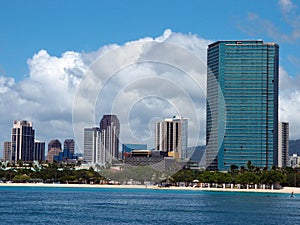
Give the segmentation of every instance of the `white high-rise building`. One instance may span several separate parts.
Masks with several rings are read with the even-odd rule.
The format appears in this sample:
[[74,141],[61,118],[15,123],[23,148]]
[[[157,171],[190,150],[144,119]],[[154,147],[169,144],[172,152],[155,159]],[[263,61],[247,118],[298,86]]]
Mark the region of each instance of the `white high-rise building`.
[[91,128],[85,128],[84,131],[84,158],[87,163],[95,164],[99,164],[103,165],[103,163],[100,156],[100,130],[98,127],[95,127]]
[[167,118],[163,121],[157,122],[155,125],[155,149],[161,151],[168,152],[168,156],[175,158],[183,159],[187,158],[188,131],[188,119],[179,116],[175,116],[172,118]]
[[289,123],[287,122],[280,122],[278,128],[278,167],[287,167],[289,164]]

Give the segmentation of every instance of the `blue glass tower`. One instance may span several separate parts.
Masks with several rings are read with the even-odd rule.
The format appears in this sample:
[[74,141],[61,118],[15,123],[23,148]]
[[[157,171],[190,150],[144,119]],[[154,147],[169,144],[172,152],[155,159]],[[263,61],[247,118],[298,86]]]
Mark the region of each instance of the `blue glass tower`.
[[208,70],[207,75],[207,105],[206,138],[206,165],[208,170],[229,170],[231,165],[244,166],[249,160],[254,165],[262,168],[266,167],[277,166],[278,162],[278,70],[279,46],[274,43],[267,43],[260,40],[256,41],[220,41],[210,44],[208,48],[207,59]]

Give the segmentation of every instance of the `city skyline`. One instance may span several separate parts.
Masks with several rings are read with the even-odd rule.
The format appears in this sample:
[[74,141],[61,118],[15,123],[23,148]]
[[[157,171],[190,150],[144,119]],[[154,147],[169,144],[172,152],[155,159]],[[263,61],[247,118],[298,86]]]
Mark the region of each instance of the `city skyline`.
[[[300,137],[300,122],[296,115],[299,110],[300,94],[299,63],[299,37],[297,33],[300,25],[293,23],[299,14],[299,5],[292,1],[280,1],[264,2],[259,4],[251,3],[237,3],[233,1],[214,1],[203,3],[193,2],[189,4],[178,1],[174,4],[162,3],[152,3],[148,5],[149,12],[145,12],[141,5],[134,1],[130,3],[101,3],[93,2],[89,5],[82,3],[61,5],[57,2],[51,3],[39,3],[31,8],[30,4],[18,3],[1,3],[0,11],[2,35],[0,41],[0,103],[6,107],[1,107],[0,127],[1,131],[0,140],[2,147],[4,141],[10,140],[10,126],[13,119],[33,121],[35,129],[38,130],[37,139],[42,140],[47,143],[52,139],[58,137],[62,139],[73,138],[72,117],[72,111],[73,101],[78,85],[84,76],[86,70],[96,58],[120,46],[122,47],[138,40],[154,40],[177,45],[190,51],[205,62],[207,45],[217,40],[249,39],[253,40],[262,39],[267,42],[277,42],[280,46],[280,94],[279,105],[280,120],[290,122],[290,139],[296,139]],[[123,133],[120,139],[135,142],[138,138],[146,143],[152,142],[153,135],[149,126],[153,125],[153,118],[162,118],[177,114],[176,109],[188,108],[180,96],[176,100],[178,104],[175,109],[167,102],[151,98],[147,100],[136,102],[127,121],[120,115],[121,126],[127,131]],[[120,73],[131,73],[133,77],[142,72],[159,74],[167,72],[157,65],[139,65],[120,72],[118,76],[122,78],[115,83],[109,83],[103,98],[98,101],[101,106],[103,100],[112,101],[109,97],[113,90],[121,90],[126,79]],[[86,31],[78,35],[75,31],[75,26],[79,24],[83,25],[84,21],[76,19],[70,9],[77,12],[87,9],[94,11],[90,8],[98,9],[105,8],[105,13],[94,14],[95,20],[85,26]],[[200,122],[184,113],[180,113],[191,120],[201,123],[201,144],[205,143],[205,134],[202,130],[205,120],[205,113],[200,110],[199,115],[203,116]],[[46,19],[40,14],[46,7],[55,9],[56,17],[51,20]],[[211,12],[206,8],[212,8],[216,4],[220,5],[223,10],[217,11],[224,20],[216,20]],[[100,110],[96,110],[95,117],[97,121],[103,113],[111,113],[108,107]],[[199,130],[199,126],[191,123],[188,130],[191,135]],[[92,121],[86,121],[85,126],[93,126],[98,123]],[[151,15],[154,11],[153,5],[161,5],[155,8],[155,18],[142,15]],[[158,97],[167,88],[158,88]],[[65,32],[57,38],[56,29]],[[197,143],[196,138],[192,137],[190,143]],[[160,111],[160,114],[149,113],[153,110]],[[122,104],[126,105],[133,99],[129,99]],[[128,18],[128,24],[123,20],[119,18]],[[178,88],[187,89],[184,84]],[[170,77],[166,76],[167,81],[171,81]],[[65,19],[66,24],[59,22]],[[125,24],[118,24],[122,20]],[[119,13],[114,13],[117,8]],[[149,86],[154,84],[148,82]]]

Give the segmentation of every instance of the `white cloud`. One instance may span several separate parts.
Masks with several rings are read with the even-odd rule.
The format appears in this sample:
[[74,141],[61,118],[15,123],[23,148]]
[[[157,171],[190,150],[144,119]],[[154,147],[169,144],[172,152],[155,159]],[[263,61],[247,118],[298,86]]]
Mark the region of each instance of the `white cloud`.
[[278,3],[282,12],[285,13],[289,13],[293,10],[297,8],[297,6],[290,0],[279,0]]
[[[204,60],[206,48],[209,41],[199,38],[195,35],[175,33],[167,29],[162,36],[154,38],[148,37],[126,43],[121,47],[114,44],[101,47],[98,51],[81,53],[68,51],[59,56],[52,56],[47,51],[42,49],[27,60],[30,76],[16,83],[12,77],[0,76],[0,107],[1,116],[0,121],[2,142],[10,139],[10,132],[13,120],[32,120],[36,133],[36,137],[47,142],[51,139],[57,138],[62,139],[73,136],[72,117],[72,108],[75,94],[78,86],[83,79],[90,66],[89,81],[81,91],[86,91],[100,96],[99,102],[116,101],[118,97],[123,100],[122,105],[131,105],[130,114],[125,116],[123,121],[129,121],[129,126],[139,137],[144,138],[152,132],[149,127],[153,122],[153,118],[172,116],[179,108],[183,108],[183,115],[188,113],[187,103],[182,101],[178,87],[182,88],[180,92],[194,101],[198,93],[197,82],[188,77],[180,78],[179,74],[188,73],[193,73],[193,71],[181,71],[176,68],[176,55],[171,55],[168,46],[159,46],[167,49],[160,49],[156,46],[152,46],[150,42],[164,43],[184,49]],[[82,95],[83,99],[76,99],[80,102],[81,110],[78,115],[82,118],[87,117],[87,111],[92,111],[94,120],[77,121],[74,128],[97,125],[103,113],[110,112],[110,109],[105,107],[95,108],[97,102],[85,101],[90,95]],[[145,58],[157,59],[155,58],[169,57],[174,65],[169,64],[149,62],[141,63]],[[160,76],[170,82],[171,88],[178,89],[176,92],[159,83]],[[133,133],[122,129],[123,141]],[[111,71],[111,64],[119,71]],[[109,55],[114,61],[105,61]],[[103,60],[103,64],[96,64],[97,60]],[[105,88],[99,93],[99,85]],[[155,89],[152,97],[146,97]],[[138,62],[128,66],[128,62]],[[147,142],[153,142],[150,136]],[[122,51],[113,51],[120,48]],[[190,95],[185,91],[189,89]],[[188,62],[191,66],[194,62]],[[121,110],[121,106],[116,107]],[[140,80],[141,76],[144,80]]]
[[73,97],[77,87],[87,68],[83,61],[80,53],[72,52],[64,52],[61,57],[50,56],[46,50],[41,50],[31,58],[27,60],[30,72],[28,78],[16,83],[12,77],[0,77],[0,95],[1,115],[0,122],[2,133],[2,137],[5,141],[10,139],[10,132],[13,120],[28,120],[32,121],[36,130],[36,137],[47,142],[51,139],[59,137],[64,138],[72,136],[72,111]]
[[[115,48],[110,52],[101,56],[95,61],[90,69],[88,79],[82,83],[78,93],[79,98],[76,97],[75,102],[74,124],[80,123],[87,124],[98,123],[103,114],[110,113],[114,113],[118,115],[121,123],[121,141],[128,142],[138,142],[139,138],[147,141],[148,146],[153,146],[154,137],[148,129],[153,118],[162,117],[160,118],[169,117],[179,113],[183,116],[188,118],[200,120],[200,117],[193,116],[201,111],[199,107],[205,108],[205,98],[206,72],[206,51],[207,45],[210,41],[198,38],[196,35],[186,35],[179,33],[173,33],[168,29],[162,36],[154,39],[148,37],[137,41],[129,42],[118,48]],[[199,134],[199,126],[191,126],[190,134]],[[95,112],[86,113],[86,105],[92,108],[96,108]],[[82,137],[82,130],[80,127],[78,132],[77,137]],[[197,144],[197,140],[193,140],[190,144]],[[204,117],[206,114],[202,114],[202,125]],[[129,131],[135,126],[135,131]],[[192,139],[197,139],[199,136],[191,138]],[[80,96],[86,96],[84,99]],[[203,125],[200,128],[205,129]],[[204,144],[203,140],[200,144]]]
[[300,137],[300,122],[298,114],[299,114],[300,108],[300,74],[294,76],[290,76],[285,70],[283,67],[280,67],[279,75],[280,79],[279,83],[280,85],[279,102],[279,117],[281,121],[285,121],[290,122],[290,139],[299,139]]
[[[63,53],[60,57],[52,56],[45,50],[41,50],[27,61],[30,70],[29,77],[19,82],[10,77],[0,76],[0,121],[2,142],[10,139],[10,132],[13,120],[27,119],[32,121],[35,129],[37,138],[47,142],[51,139],[58,138],[62,140],[73,136],[73,124],[75,130],[81,130],[76,137],[82,141],[83,127],[98,125],[103,113],[117,113],[121,122],[121,141],[128,142],[137,142],[142,139],[151,147],[154,141],[152,130],[154,121],[179,113],[183,116],[189,118],[190,145],[197,143],[198,136],[202,137],[199,144],[204,144],[205,119],[206,55],[207,45],[212,41],[203,39],[195,35],[189,34],[175,33],[167,29],[162,36],[155,38],[148,37],[119,46],[115,45],[107,45],[94,52],[86,53],[81,53],[70,51]],[[291,125],[291,138],[300,138],[300,122],[296,116],[300,109],[300,76],[292,78],[281,66],[280,71],[280,111],[281,119],[289,121]],[[74,101],[76,113],[72,115],[72,109]]]
[[0,76],[0,94],[3,94],[9,91],[14,84],[15,82],[13,78],[6,77],[2,76]]
[[278,26],[271,21],[267,19],[261,18],[258,14],[250,12],[248,14],[248,24],[244,24],[239,27],[248,34],[257,36],[262,34],[266,34],[270,37],[277,42],[297,43],[300,37],[300,14],[297,5],[292,2],[292,0],[279,0],[278,3],[279,7],[283,20],[286,24],[285,31],[281,30]]

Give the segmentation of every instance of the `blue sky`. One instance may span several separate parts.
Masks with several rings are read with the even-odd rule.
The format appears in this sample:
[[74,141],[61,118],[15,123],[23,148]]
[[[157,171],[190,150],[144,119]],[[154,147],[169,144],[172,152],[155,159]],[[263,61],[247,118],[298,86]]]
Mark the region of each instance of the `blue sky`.
[[[9,140],[12,121],[25,119],[33,121],[38,139],[48,142],[52,139],[73,138],[72,124],[74,125],[72,110],[77,89],[91,63],[103,54],[114,50],[116,46],[125,46],[138,40],[158,40],[187,48],[205,61],[207,43],[218,40],[229,40],[262,39],[266,42],[277,42],[280,48],[280,120],[290,121],[291,139],[300,139],[300,120],[297,116],[300,110],[300,2],[295,0],[243,1],[230,0],[190,1],[168,0],[162,1],[118,0],[86,1],[56,0],[28,1],[0,0],[0,145],[5,140]],[[169,81],[168,86],[175,85],[167,72],[177,73],[173,68],[166,72],[164,67],[156,65],[140,65],[126,68],[115,76],[102,92],[104,99],[100,98],[95,121],[99,121],[102,113],[109,113],[101,106],[101,101],[121,102],[121,110],[124,105],[130,105],[130,121],[122,121],[125,128],[128,122],[131,131],[126,134],[126,129],[121,130],[124,141],[133,133],[138,134],[138,139],[151,134],[151,130],[148,126],[153,118],[171,115],[178,109],[188,109],[176,91],[168,100],[170,92],[166,93],[164,87],[159,90],[158,74],[165,70],[164,80]],[[156,76],[147,85],[139,83],[145,90],[150,87],[148,95],[151,91],[151,82],[157,86],[157,99],[143,97],[142,90],[133,89],[138,73],[143,75],[144,70]],[[184,84],[177,86],[182,90],[189,89],[193,98],[196,92],[190,84],[190,80],[186,79]],[[202,116],[201,129],[205,125],[203,110],[196,107],[194,115],[201,112]],[[196,133],[199,129],[190,120],[189,133]],[[118,93],[118,89],[128,91],[126,96]],[[161,115],[154,114],[157,109],[161,110]],[[204,144],[204,133],[200,132],[202,136],[202,144]],[[117,57],[115,62],[124,63]],[[153,137],[149,137],[148,142],[153,142]],[[132,45],[134,53],[137,46]],[[163,56],[166,52],[157,53]],[[145,55],[149,54],[140,49]],[[131,72],[132,78],[128,78]]]
[[28,67],[25,61],[41,49],[46,49],[50,54],[58,56],[68,50],[79,51],[93,51],[104,45],[115,43],[120,44],[148,36],[155,37],[162,33],[165,29],[169,28],[176,32],[196,34],[201,37],[212,40],[227,39],[256,39],[260,38],[266,41],[275,41],[280,43],[282,56],[282,63],[287,64],[286,68],[292,75],[297,67],[290,62],[286,57],[299,54],[299,39],[292,43],[280,40],[276,40],[260,27],[261,20],[254,24],[249,21],[249,14],[256,14],[262,20],[270,21],[280,32],[290,35],[292,28],[286,22],[279,5],[278,1],[237,1],[233,0],[225,1],[220,0],[200,1],[181,1],[177,0],[161,1],[136,1],[132,0],[118,1],[68,1],[64,0],[44,1],[7,1],[1,0],[0,5],[0,73],[19,80],[28,75]]

